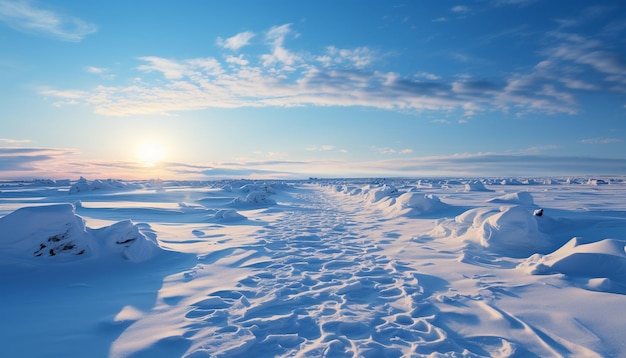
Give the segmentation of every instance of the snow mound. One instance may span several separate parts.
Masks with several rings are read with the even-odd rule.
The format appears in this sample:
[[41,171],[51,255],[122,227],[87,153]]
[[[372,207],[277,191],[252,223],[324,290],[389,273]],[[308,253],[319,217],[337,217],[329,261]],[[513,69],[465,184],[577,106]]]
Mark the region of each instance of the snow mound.
[[[526,269],[532,274],[553,274],[558,273],[575,277],[598,278],[606,278],[626,283],[626,242],[613,239],[606,239],[591,243],[585,243],[579,238],[575,237],[553,253],[546,255],[535,254],[519,266]],[[602,286],[607,284],[603,281],[594,280],[592,283]]]
[[397,196],[399,192],[394,186],[385,184],[385,185],[375,188],[367,192],[367,200],[373,203],[375,203],[385,198]]
[[39,260],[72,261],[81,259],[108,256],[120,256],[126,260],[135,262],[147,260],[162,250],[155,242],[149,239],[129,220],[122,221],[99,229],[92,229],[85,226],[85,222],[80,216],[76,215],[74,206],[70,204],[58,204],[54,205],[22,208],[0,218],[0,254],[5,254],[9,257],[25,260]]
[[223,222],[228,222],[245,220],[248,219],[244,216],[238,213],[236,210],[232,209],[221,209],[211,216],[210,217],[211,220]]
[[110,226],[92,230],[93,235],[100,247],[106,253],[111,253],[116,254],[129,261],[136,262],[140,262],[148,260],[162,250],[155,241],[151,240],[138,229],[140,228],[130,220],[125,220],[116,223]]
[[477,192],[475,191],[482,192],[489,192],[494,191],[485,187],[487,186],[485,186],[481,181],[475,180],[477,181],[472,181],[465,184],[464,191],[467,192]]
[[179,201],[178,206],[183,213],[189,213],[207,211],[205,210],[207,209],[200,205],[195,205],[190,203],[184,202],[180,202]]
[[527,257],[535,253],[548,252],[555,247],[549,236],[540,230],[537,219],[528,208],[521,206],[514,206],[510,207],[504,207],[497,211],[486,209],[472,209],[456,218],[455,222],[467,224],[471,221],[471,227],[461,236],[462,240],[473,242],[505,256],[514,257]]
[[497,203],[519,204],[520,205],[534,205],[534,201],[533,197],[530,193],[526,191],[521,191],[523,192],[518,192],[507,194],[488,200],[488,202]]
[[81,178],[69,188],[69,194],[87,193],[88,192],[103,190],[122,190],[136,188],[131,184],[116,180],[111,179],[103,180],[95,180],[90,182],[83,177],[79,177]]
[[274,192],[271,186],[266,185],[254,184],[245,184],[239,188],[239,191],[244,193],[261,192],[273,193]]
[[425,214],[438,212],[449,208],[449,205],[444,203],[436,196],[432,194],[422,194],[415,192],[408,192],[401,195],[397,198],[393,207],[400,209],[411,209],[411,214]]
[[255,191],[249,193],[244,197],[238,197],[231,201],[231,205],[241,206],[242,205],[258,206],[269,205],[274,205],[277,203],[273,199],[269,198],[268,192],[262,191]]
[[0,219],[0,250],[13,256],[19,258],[48,257],[66,258],[74,256],[87,256],[93,251],[89,242],[84,220],[75,214],[72,204],[60,204],[56,205],[21,208],[5,216]]
[[595,186],[601,185],[605,185],[609,183],[605,180],[601,179],[588,179],[589,180],[585,183],[588,185]]

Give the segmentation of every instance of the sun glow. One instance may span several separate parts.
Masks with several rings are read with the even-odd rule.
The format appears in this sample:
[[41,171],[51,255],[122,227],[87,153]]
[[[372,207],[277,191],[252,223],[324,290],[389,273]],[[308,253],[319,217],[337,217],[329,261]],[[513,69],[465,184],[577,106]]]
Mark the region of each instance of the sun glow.
[[145,166],[150,167],[155,165],[159,162],[163,160],[165,156],[165,149],[160,143],[153,141],[144,141],[137,147],[136,156],[137,160]]

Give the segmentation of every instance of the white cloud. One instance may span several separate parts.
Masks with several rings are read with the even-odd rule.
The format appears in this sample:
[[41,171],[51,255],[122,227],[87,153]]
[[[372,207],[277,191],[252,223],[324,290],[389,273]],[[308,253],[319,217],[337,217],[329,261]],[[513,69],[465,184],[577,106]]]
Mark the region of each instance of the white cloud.
[[88,73],[97,74],[102,74],[106,72],[108,70],[104,68],[95,67],[93,66],[89,66],[85,68]]
[[495,6],[513,5],[526,6],[532,3],[538,1],[536,0],[492,0],[492,4]]
[[60,107],[66,105],[76,105],[82,103],[87,99],[93,96],[93,92],[89,92],[77,90],[58,90],[53,88],[47,87],[40,87],[39,92],[47,98],[51,98],[55,100],[51,103],[56,107]]
[[[266,68],[264,62],[260,65],[242,65],[225,72],[217,60],[200,61],[195,59],[179,61],[155,57],[141,57],[145,64],[138,66],[139,70],[146,72],[159,72],[167,81],[145,79],[127,86],[99,86],[90,91],[62,90],[46,88],[39,91],[46,96],[62,100],[56,104],[83,102],[93,106],[98,114],[119,115],[162,113],[217,107],[222,108],[284,106],[359,106],[398,111],[458,111],[468,115],[493,107],[508,110],[514,108],[531,112],[572,113],[571,98],[553,88],[545,87],[541,93],[536,93],[533,87],[526,88],[523,83],[529,82],[527,78],[512,79],[507,86],[484,82],[464,82],[462,92],[458,84],[435,81],[424,82],[402,77],[398,74],[349,70],[319,69],[312,66],[304,66],[299,70]],[[503,89],[497,92],[494,88]]]
[[[607,89],[620,91],[621,85],[626,83],[626,59],[618,53],[604,50],[611,47],[596,39],[585,37],[575,34],[557,31],[550,33],[550,38],[557,43],[544,51],[548,59],[540,63],[536,69],[545,71],[547,77],[549,72],[553,78],[559,78],[569,88],[576,89],[595,90],[602,89],[605,81],[617,83]],[[589,67],[600,74],[605,74],[604,81],[596,83],[590,83],[571,76],[587,72]]]
[[323,145],[319,146],[312,146],[305,149],[308,151],[331,151],[335,149],[335,146],[331,145]]
[[535,146],[527,148],[526,150],[521,153],[533,153],[535,154],[540,153],[547,150],[555,150],[560,148],[559,146],[555,145],[542,145],[538,146]]
[[236,51],[249,44],[251,39],[255,37],[254,33],[250,31],[245,31],[229,38],[225,40],[219,37],[218,36],[217,42],[218,46],[235,51]]
[[[318,106],[357,106],[407,112],[444,111],[446,116],[467,117],[483,112],[497,110],[518,115],[533,113],[577,113],[579,109],[575,98],[569,89],[591,89],[599,84],[585,82],[574,76],[575,72],[565,74],[559,66],[564,61],[575,61],[566,48],[556,48],[528,72],[513,73],[510,77],[497,79],[474,79],[471,75],[457,76],[451,81],[433,73],[421,71],[404,74],[373,69],[378,54],[367,47],[345,49],[329,46],[320,54],[297,54],[285,47],[286,37],[296,37],[289,23],[268,29],[265,36],[272,52],[257,56],[242,53],[235,56],[228,54],[220,60],[213,58],[172,59],[155,56],[140,57],[139,71],[156,74],[123,86],[98,86],[88,91],[41,88],[40,93],[55,100],[54,105],[82,103],[93,107],[95,112],[105,115],[120,116],[216,108]],[[581,38],[562,36],[558,38],[567,44],[573,41],[584,42]],[[460,123],[466,122],[468,118],[461,118]],[[94,67],[91,71],[105,70]]]
[[287,35],[292,34],[291,25],[293,24],[283,24],[283,25],[271,27],[266,33],[266,39],[270,42],[277,46],[282,46]]
[[598,89],[598,86],[588,83],[582,80],[571,78],[561,78],[560,80],[566,87],[571,89],[588,90],[594,90]]
[[97,31],[97,26],[75,17],[44,9],[35,7],[29,1],[9,0],[0,0],[0,20],[15,30],[25,33],[50,37],[58,40],[72,42],[80,42],[84,37]]
[[90,66],[85,67],[85,71],[91,74],[99,75],[101,78],[106,79],[112,79],[116,77],[116,75],[114,74],[109,73],[109,69],[100,67]]
[[452,12],[459,13],[466,13],[471,11],[470,7],[461,5],[457,5],[452,8],[451,9]]
[[206,74],[213,75],[218,74],[222,72],[222,68],[220,62],[214,58],[210,57],[208,58],[198,58],[192,59],[185,61],[187,67],[191,67],[192,70],[199,70]]
[[319,61],[327,65],[334,64],[348,63],[358,69],[364,68],[372,63],[376,58],[376,52],[366,47],[359,47],[351,49],[340,49],[333,46],[329,46],[325,49],[327,50],[327,56],[318,57],[318,61]]
[[272,47],[272,54],[265,54],[261,55],[264,67],[270,66],[276,63],[281,63],[285,65],[290,66],[301,60],[301,58],[295,54],[287,50],[284,46],[285,39],[289,35],[297,36],[297,34],[294,35],[291,29],[291,24],[286,24],[279,26],[275,26],[269,29],[266,33],[266,39]]
[[159,72],[163,74],[166,79],[175,80],[192,75],[200,71],[205,74],[215,75],[222,72],[222,70],[220,62],[213,58],[201,58],[189,59],[182,62],[154,56],[140,57],[140,60],[147,62],[146,64],[138,66],[138,70],[146,72]]
[[139,59],[149,63],[144,65],[139,66],[138,69],[145,72],[154,72],[152,71],[160,72],[168,79],[178,79],[182,78],[185,74],[186,70],[185,66],[175,61],[163,58],[151,56],[146,57],[142,57]]
[[230,56],[226,57],[226,62],[231,64],[235,64],[241,66],[247,66],[249,63],[249,61],[243,58],[243,55],[240,55],[236,57],[234,56]]
[[387,147],[381,147],[371,146],[370,148],[375,151],[379,153],[384,155],[403,154],[409,154],[413,152],[413,150],[409,148],[406,148],[398,150],[393,148]]
[[0,138],[0,143],[16,145],[21,144],[31,143],[31,140],[23,140],[4,138]]
[[603,73],[615,75],[624,75],[626,72],[626,61],[617,54],[605,51],[591,51],[593,52],[585,53],[576,60],[579,63],[590,65],[598,71]]
[[327,66],[331,65],[333,60],[330,56],[326,55],[322,55],[324,56],[320,56],[316,57],[316,60],[321,63],[325,66]]
[[434,81],[442,79],[441,78],[441,77],[435,74],[430,73],[426,72],[420,72],[414,75],[417,78],[424,78],[428,80]]
[[580,142],[584,144],[605,144],[618,143],[622,143],[624,140],[620,138],[590,138],[588,139],[582,139]]

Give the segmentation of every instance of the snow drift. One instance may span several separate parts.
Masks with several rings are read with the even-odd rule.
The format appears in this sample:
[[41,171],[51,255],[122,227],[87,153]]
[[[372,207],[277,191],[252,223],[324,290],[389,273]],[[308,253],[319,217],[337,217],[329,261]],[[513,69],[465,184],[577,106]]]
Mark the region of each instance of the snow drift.
[[380,201],[386,198],[398,196],[400,192],[394,186],[385,184],[385,185],[373,189],[369,191],[366,195],[369,202],[375,203]]
[[451,207],[451,206],[441,201],[439,197],[430,193],[425,193],[410,186],[409,191],[399,190],[396,186],[389,184],[371,184],[362,187],[358,187],[351,185],[339,185],[333,186],[332,192],[340,193],[354,197],[359,199],[378,208],[383,212],[390,215],[400,215],[417,216],[427,214],[438,213]]
[[440,224],[445,232],[459,232],[458,239],[477,244],[501,255],[520,258],[527,257],[535,253],[545,253],[556,248],[550,236],[542,231],[538,223],[538,218],[533,215],[533,210],[523,206],[518,205],[514,206],[504,206],[498,209],[486,208],[471,209],[456,217],[453,223],[444,221]]
[[277,202],[270,198],[267,192],[263,191],[253,191],[248,193],[244,198],[240,196],[232,200],[230,204],[234,206],[258,206],[275,205]]
[[575,237],[553,253],[546,255],[535,254],[519,266],[525,268],[532,274],[554,274],[559,273],[574,277],[599,278],[608,278],[626,283],[626,242],[613,239],[605,239],[597,242],[589,243],[585,243],[581,238]]
[[82,218],[75,213],[75,207],[70,204],[57,204],[55,205],[21,208],[5,216],[0,219],[0,254],[23,260],[70,261],[114,255],[133,262],[148,260],[161,250],[157,244],[142,233],[138,227],[129,220],[121,221],[112,225],[97,229],[87,228]]
[[213,221],[222,222],[230,222],[246,220],[247,218],[239,213],[233,209],[221,209],[209,216],[209,220]]
[[481,192],[492,192],[493,190],[487,188],[483,182],[477,180],[475,181],[471,181],[465,184],[464,189],[465,192],[476,192],[474,191]]
[[83,219],[75,214],[74,207],[70,204],[55,205],[34,207],[25,207],[17,210],[12,213],[0,218],[0,250],[15,257],[24,258],[47,257],[67,258],[73,256],[86,256],[91,255],[93,250],[91,246]]
[[408,214],[416,215],[436,213],[450,208],[450,205],[443,203],[435,194],[427,194],[415,192],[407,192],[399,196],[391,206],[392,209],[399,210],[406,210]]
[[526,191],[518,192],[507,194],[488,200],[488,202],[495,203],[511,204],[528,205],[534,205],[534,200],[532,195]]
[[129,183],[111,179],[101,180],[95,180],[90,182],[83,177],[79,177],[81,178],[69,188],[69,194],[87,193],[93,191],[120,190],[133,189],[137,188],[137,187]]

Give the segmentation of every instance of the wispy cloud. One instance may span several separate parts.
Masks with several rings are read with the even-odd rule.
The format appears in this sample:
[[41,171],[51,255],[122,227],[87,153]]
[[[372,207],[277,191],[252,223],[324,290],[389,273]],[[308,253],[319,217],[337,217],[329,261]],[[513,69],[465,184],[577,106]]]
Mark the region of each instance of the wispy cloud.
[[327,66],[342,64],[348,64],[358,69],[362,69],[366,67],[376,60],[378,56],[376,52],[366,47],[360,47],[352,49],[340,49],[333,46],[328,46],[326,54],[317,58],[317,60]]
[[[608,90],[617,83],[626,86],[626,66],[620,55],[602,50],[602,43],[575,35],[553,32],[547,37],[556,43],[543,51],[544,58],[533,68],[493,79],[474,78],[470,75],[449,77],[419,70],[414,73],[399,73],[375,69],[381,55],[368,47],[344,48],[329,46],[320,54],[294,52],[287,47],[287,39],[298,39],[290,24],[272,27],[265,32],[265,45],[269,51],[260,55],[244,53],[233,56],[229,51],[221,59],[213,58],[176,59],[153,56],[141,56],[136,69],[146,75],[125,86],[98,86],[89,90],[69,90],[46,87],[40,91],[57,105],[82,103],[93,107],[96,113],[111,116],[162,113],[213,108],[314,106],[356,106],[417,113],[426,111],[445,112],[446,116],[455,115],[464,120],[481,112],[497,110],[518,115],[533,113],[552,114],[560,113],[575,114],[580,112],[575,91]],[[227,49],[241,49],[253,32],[245,32],[220,42]],[[600,72],[604,78],[592,82],[585,75],[591,71]]]
[[389,147],[383,147],[371,146],[370,148],[374,151],[384,155],[402,154],[404,155],[409,154],[413,152],[413,150],[409,148],[399,149],[397,149]]
[[34,6],[32,2],[17,0],[0,0],[0,21],[4,23],[8,26],[16,30],[24,33],[50,37],[61,41],[78,42],[82,41],[84,37],[97,31],[97,26],[75,17],[39,7]]
[[0,144],[9,144],[13,145],[26,144],[31,142],[31,140],[25,139],[16,139],[4,138],[0,138]]
[[335,150],[336,147],[333,145],[323,145],[319,146],[312,146],[305,149],[308,151],[330,151]]
[[102,78],[105,79],[113,79],[117,76],[116,75],[109,72],[111,71],[107,68],[92,66],[87,66],[86,68],[85,66],[85,71],[91,74],[97,75]]
[[[562,31],[550,32],[549,37],[554,44],[543,52],[548,57],[537,65],[535,74],[547,79],[557,79],[567,87],[572,89],[620,91],[626,84],[626,59],[620,53],[608,51],[611,47],[600,40]],[[588,72],[594,72],[602,76],[593,82],[574,77]]]
[[225,39],[218,37],[216,42],[218,46],[231,50],[236,51],[249,44],[251,39],[255,37],[254,33],[250,31],[246,31]]
[[560,147],[556,145],[549,144],[547,145],[533,146],[528,148],[524,151],[521,153],[533,154],[537,154],[547,150],[555,150],[560,148]]
[[[291,29],[291,24],[283,24],[285,25],[275,26],[269,29],[266,33],[266,39],[271,46],[272,52],[273,53],[261,55],[262,62],[264,67],[270,66],[277,63],[287,66],[291,66],[300,61],[301,59],[299,56],[291,52],[284,47],[284,43],[287,37],[291,35],[297,37],[298,35],[293,33]],[[291,67],[287,67],[290,71]]]
[[426,72],[419,72],[414,75],[416,79],[417,78],[423,78],[427,80],[434,81],[440,80],[442,76],[438,76],[438,75]]
[[249,63],[249,61],[245,59],[244,59],[243,55],[240,55],[236,57],[234,56],[227,56],[226,58],[226,62],[230,64],[234,64],[240,66],[247,66]]
[[519,176],[523,177],[536,176],[589,175],[626,175],[626,159],[606,158],[598,158],[579,156],[551,156],[525,153],[467,153],[444,156],[422,157],[406,157],[366,163],[359,163],[350,169],[373,173],[382,172],[389,176],[450,176],[454,177],[467,176]]
[[107,70],[108,69],[92,66],[88,66],[85,68],[88,73],[97,74],[102,74],[106,72]]
[[471,8],[467,6],[462,5],[458,5],[451,8],[451,11],[455,13],[467,13],[471,11]]
[[182,62],[153,56],[146,57],[142,57],[139,59],[148,63],[138,67],[139,71],[148,72],[161,72],[166,79],[175,80],[181,79],[186,76],[192,78],[202,74],[216,75],[222,72],[221,64],[215,58],[199,58],[189,59]]
[[44,95],[45,97],[54,99],[52,104],[56,107],[59,107],[65,105],[75,105],[80,103],[91,97],[93,94],[89,92],[77,90],[60,90],[48,87],[40,87],[39,90],[40,94]]
[[[0,166],[3,178],[16,178],[55,177],[57,173],[55,167],[60,164],[63,160],[76,154],[75,151],[68,149],[46,148],[10,147],[0,147]],[[17,144],[22,144],[23,142],[16,143],[12,140],[0,141],[0,143]]]
[[580,142],[584,144],[603,144],[620,143],[624,142],[624,140],[620,138],[590,138],[588,139],[582,139]]
[[[3,179],[25,179],[44,178],[59,179],[85,177],[91,179],[117,178],[122,179],[148,179],[153,178],[187,180],[199,180],[229,178],[252,178],[297,179],[309,177],[377,177],[384,176],[421,177],[444,176],[453,177],[476,176],[522,176],[603,175],[626,175],[626,159],[599,158],[578,156],[548,156],[526,151],[515,153],[462,153],[450,155],[423,157],[411,156],[408,150],[402,155],[383,160],[360,161],[337,159],[302,161],[279,160],[275,159],[242,161],[235,163],[217,163],[191,164],[176,162],[163,162],[147,168],[142,163],[125,161],[117,162],[92,160],[88,161],[79,159],[79,153],[71,149],[43,148],[0,148],[0,163],[1,171]],[[402,151],[392,150],[397,153]]]
[[527,6],[539,0],[492,0],[490,4],[497,7],[500,6],[510,5]]

